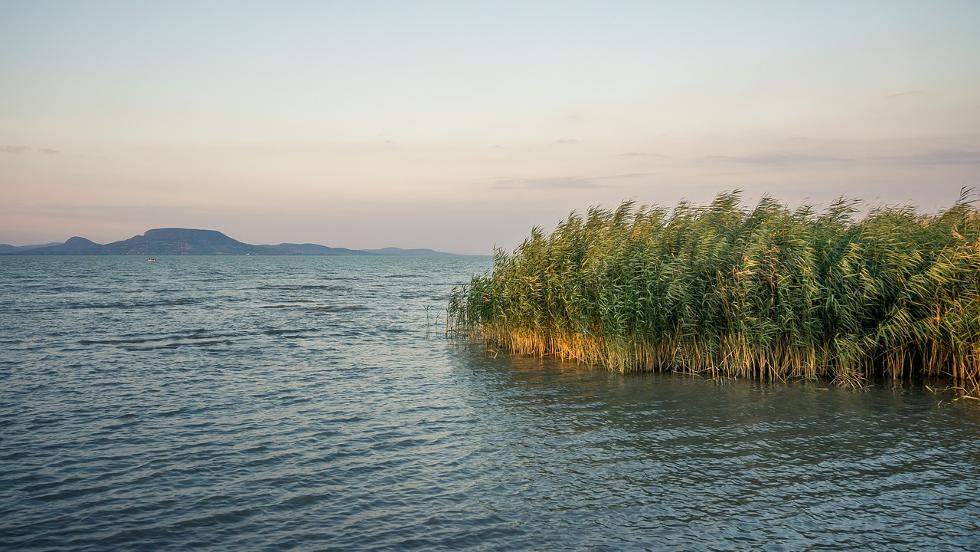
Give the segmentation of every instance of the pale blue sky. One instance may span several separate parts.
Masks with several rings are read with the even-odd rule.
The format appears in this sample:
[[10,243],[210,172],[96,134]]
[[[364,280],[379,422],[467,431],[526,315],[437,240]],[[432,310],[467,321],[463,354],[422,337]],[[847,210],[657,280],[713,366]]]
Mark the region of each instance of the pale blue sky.
[[767,193],[795,205],[807,199],[822,204],[842,194],[881,203],[913,203],[929,210],[951,203],[962,186],[980,185],[980,2],[417,2],[284,3],[202,2],[0,2],[0,242],[45,242],[80,234],[102,242],[121,239],[155,226],[211,227],[251,242],[310,241],[350,247],[421,246],[482,254],[495,244],[511,247],[535,224],[550,226],[570,210],[627,199],[672,204],[682,197],[702,201],[723,190],[741,187],[750,201]]

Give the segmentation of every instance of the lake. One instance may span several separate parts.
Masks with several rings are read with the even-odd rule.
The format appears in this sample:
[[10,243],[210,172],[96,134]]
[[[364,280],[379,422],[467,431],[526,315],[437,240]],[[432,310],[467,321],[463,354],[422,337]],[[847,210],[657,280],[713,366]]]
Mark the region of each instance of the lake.
[[664,375],[617,375],[551,360],[513,358],[444,337],[445,307],[451,287],[490,266],[490,258],[352,257],[161,257],[154,265],[134,257],[0,257],[0,548],[49,550],[480,549],[714,549],[980,549],[980,407],[947,403],[919,388],[877,386],[857,392],[804,383],[773,384]]

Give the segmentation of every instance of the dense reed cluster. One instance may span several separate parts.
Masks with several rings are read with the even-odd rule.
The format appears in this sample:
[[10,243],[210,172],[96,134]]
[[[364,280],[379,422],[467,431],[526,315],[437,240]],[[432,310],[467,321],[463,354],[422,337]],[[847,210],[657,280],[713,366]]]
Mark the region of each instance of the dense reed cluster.
[[455,290],[448,308],[453,329],[514,353],[556,356],[600,365],[619,371],[668,370],[716,375],[775,379],[824,377],[855,385],[871,377],[901,378],[944,375],[976,390],[980,368],[980,219],[965,193],[951,208],[936,214],[921,214],[909,207],[878,208],[856,221],[856,202],[841,200],[820,213],[807,206],[793,210],[767,197],[753,209],[742,208],[738,192],[721,194],[709,205],[680,204],[671,210],[625,202],[616,210],[591,208],[584,217],[574,212],[549,234],[538,228],[511,254],[496,250],[492,270]]

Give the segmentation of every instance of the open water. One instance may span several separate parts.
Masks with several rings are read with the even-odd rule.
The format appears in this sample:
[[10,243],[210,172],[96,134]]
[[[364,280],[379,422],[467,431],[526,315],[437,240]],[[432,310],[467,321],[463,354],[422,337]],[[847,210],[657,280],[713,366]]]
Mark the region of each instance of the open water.
[[155,265],[133,257],[0,257],[0,548],[49,550],[514,549],[661,550],[980,549],[980,408],[947,403],[922,389],[877,387],[858,393],[811,384],[768,384],[653,375],[616,375],[547,360],[511,358],[444,338],[444,310],[450,288],[489,265],[487,258],[279,257],[161,257]]

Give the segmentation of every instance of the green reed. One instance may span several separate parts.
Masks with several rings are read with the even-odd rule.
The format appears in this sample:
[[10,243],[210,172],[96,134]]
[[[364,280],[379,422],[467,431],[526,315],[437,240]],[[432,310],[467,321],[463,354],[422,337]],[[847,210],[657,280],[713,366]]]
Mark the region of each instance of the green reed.
[[857,221],[854,201],[839,200],[820,213],[807,205],[794,210],[767,197],[753,209],[742,208],[738,192],[721,194],[707,206],[682,202],[672,210],[626,202],[614,210],[591,208],[584,217],[574,212],[549,234],[538,228],[512,253],[496,250],[492,270],[453,291],[448,308],[452,329],[519,354],[551,355],[598,365],[619,371],[677,371],[721,376],[777,379],[826,377],[854,386],[871,377],[947,376],[976,390],[980,374],[980,218],[965,193],[951,208],[936,214],[922,214],[909,207],[879,207]]

